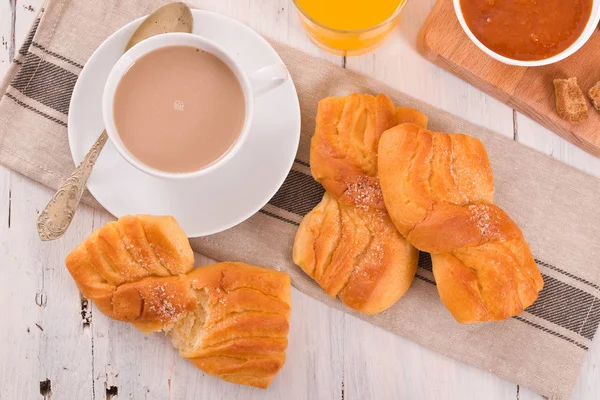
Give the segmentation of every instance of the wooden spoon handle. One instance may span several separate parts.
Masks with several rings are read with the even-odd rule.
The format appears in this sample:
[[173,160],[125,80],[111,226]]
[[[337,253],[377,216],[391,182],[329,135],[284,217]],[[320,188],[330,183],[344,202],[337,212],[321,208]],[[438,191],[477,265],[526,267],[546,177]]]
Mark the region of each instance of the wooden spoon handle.
[[41,241],[47,241],[54,240],[62,237],[69,226],[73,218],[90,174],[97,159],[108,138],[105,129],[79,165],[66,180],[49,202],[38,218],[37,223],[37,228]]

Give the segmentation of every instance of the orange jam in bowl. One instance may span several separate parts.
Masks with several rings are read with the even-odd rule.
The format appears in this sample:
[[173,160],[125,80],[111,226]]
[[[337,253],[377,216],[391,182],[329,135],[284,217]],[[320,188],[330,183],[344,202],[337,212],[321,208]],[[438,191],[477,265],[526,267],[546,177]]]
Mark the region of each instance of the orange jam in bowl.
[[488,49],[493,52],[509,59],[524,61],[535,61],[548,59],[562,53],[574,44],[586,29],[591,16],[595,0],[460,0],[460,7],[464,21],[473,35]]

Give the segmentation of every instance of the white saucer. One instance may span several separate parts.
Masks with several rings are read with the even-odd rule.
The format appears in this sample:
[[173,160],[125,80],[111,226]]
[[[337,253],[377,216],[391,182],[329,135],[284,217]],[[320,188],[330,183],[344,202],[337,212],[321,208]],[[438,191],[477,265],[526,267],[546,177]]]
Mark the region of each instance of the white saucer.
[[[128,214],[143,213],[174,216],[189,237],[205,236],[225,230],[242,222],[262,208],[280,188],[292,166],[299,142],[300,130],[300,109],[295,87],[290,77],[283,85],[255,99],[254,121],[246,142],[233,159],[208,175],[186,180],[170,181],[148,175],[138,170],[122,158],[110,141],[105,145],[86,186],[100,204],[117,217]],[[98,48],[86,64],[75,86],[70,106],[68,125],[69,144],[75,164],[79,163],[103,130],[101,102],[104,85],[111,69],[122,54],[127,41],[142,19],[142,17],[117,31]],[[268,42],[251,29],[236,21],[212,12],[193,10],[194,22],[193,32],[221,45],[238,59],[244,69],[249,73],[282,60]]]

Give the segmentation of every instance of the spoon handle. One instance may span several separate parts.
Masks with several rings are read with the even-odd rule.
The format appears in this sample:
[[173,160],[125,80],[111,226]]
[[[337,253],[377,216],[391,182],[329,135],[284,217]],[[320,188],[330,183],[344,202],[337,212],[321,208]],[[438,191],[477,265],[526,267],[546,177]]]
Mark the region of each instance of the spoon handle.
[[37,223],[37,228],[41,241],[47,241],[54,240],[62,237],[69,226],[73,218],[90,174],[97,159],[108,138],[106,131],[104,130],[77,168],[72,173],[62,185],[49,202],[38,218]]

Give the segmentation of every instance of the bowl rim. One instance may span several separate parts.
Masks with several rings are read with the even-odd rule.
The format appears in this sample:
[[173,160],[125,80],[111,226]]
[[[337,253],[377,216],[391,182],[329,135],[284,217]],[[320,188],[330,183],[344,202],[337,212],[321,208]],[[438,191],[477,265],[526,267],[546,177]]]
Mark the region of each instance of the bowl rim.
[[292,0],[297,10],[301,13],[303,17],[310,21],[312,23],[322,28],[332,32],[343,34],[359,34],[363,33],[370,32],[384,26],[396,18],[402,11],[406,5],[409,0],[400,0],[398,6],[391,16],[374,26],[366,28],[354,30],[340,29],[334,28],[320,22],[316,20],[303,9],[299,3],[299,0]]
[[600,0],[592,0],[592,8],[590,16],[586,25],[580,36],[567,48],[560,53],[548,58],[539,60],[533,60],[529,61],[514,59],[500,55],[487,47],[476,37],[470,29],[463,15],[461,5],[461,0],[453,0],[455,13],[463,30],[472,42],[485,53],[496,60],[508,65],[527,67],[543,66],[553,64],[563,60],[578,51],[590,38],[593,34],[600,21]]

